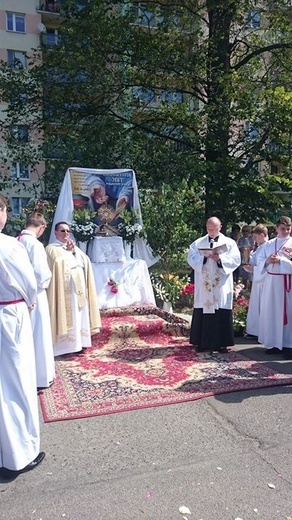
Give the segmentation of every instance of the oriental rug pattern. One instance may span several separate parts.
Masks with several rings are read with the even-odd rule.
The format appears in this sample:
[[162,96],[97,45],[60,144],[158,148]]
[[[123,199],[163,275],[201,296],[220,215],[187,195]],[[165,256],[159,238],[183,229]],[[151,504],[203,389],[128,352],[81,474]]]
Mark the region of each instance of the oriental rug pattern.
[[40,392],[41,406],[45,422],[89,417],[149,407],[154,407],[190,401],[218,394],[271,386],[292,384],[292,377],[285,374],[276,373],[265,365],[242,356],[233,351],[226,354],[196,353],[188,341],[190,323],[154,307],[136,307],[131,308],[102,311],[102,332],[93,337],[93,346],[78,354],[56,357],[56,378],[53,386]]

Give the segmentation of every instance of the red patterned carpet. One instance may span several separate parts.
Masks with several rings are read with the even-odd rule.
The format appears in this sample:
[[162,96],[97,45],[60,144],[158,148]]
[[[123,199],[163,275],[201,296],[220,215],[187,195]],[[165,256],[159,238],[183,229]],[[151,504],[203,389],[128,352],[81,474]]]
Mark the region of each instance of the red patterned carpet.
[[76,355],[59,356],[56,360],[56,379],[52,387],[40,392],[41,406],[45,422],[49,422],[95,416],[149,407],[153,407],[189,401],[224,393],[272,386],[292,384],[292,376],[276,373],[265,365],[232,352],[225,354],[196,353],[188,342],[189,325],[186,321],[153,307],[134,308],[116,309],[102,312],[102,332],[93,338],[93,346]]

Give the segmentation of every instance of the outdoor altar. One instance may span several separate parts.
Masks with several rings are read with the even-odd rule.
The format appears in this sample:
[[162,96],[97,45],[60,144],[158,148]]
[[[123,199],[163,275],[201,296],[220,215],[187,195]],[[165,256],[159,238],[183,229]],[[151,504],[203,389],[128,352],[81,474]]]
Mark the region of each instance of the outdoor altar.
[[155,299],[148,269],[159,259],[154,257],[143,233],[143,225],[137,185],[134,171],[121,169],[117,170],[98,170],[72,167],[67,170],[60,193],[53,222],[50,242],[54,241],[54,227],[57,222],[66,221],[71,227],[72,233],[81,248],[86,251],[91,261],[95,278],[97,294],[101,308],[125,307],[137,304],[146,304],[155,305]]
[[117,236],[109,237],[97,237],[92,238],[88,248],[88,255],[91,260],[95,279],[100,308],[104,309],[118,307],[125,307],[134,305],[147,304],[155,305],[155,299],[151,282],[146,262],[141,259],[126,258],[122,237]]

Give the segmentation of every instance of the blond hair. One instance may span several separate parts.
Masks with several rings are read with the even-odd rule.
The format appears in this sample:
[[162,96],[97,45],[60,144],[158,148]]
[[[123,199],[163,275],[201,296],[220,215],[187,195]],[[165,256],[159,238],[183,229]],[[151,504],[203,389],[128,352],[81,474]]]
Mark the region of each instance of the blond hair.
[[41,213],[36,212],[32,212],[28,217],[26,223],[26,227],[33,226],[33,227],[37,227],[42,226],[42,225],[46,227],[47,225],[46,221],[44,217]]
[[268,230],[266,226],[262,224],[258,224],[252,229],[252,233],[255,234],[265,234],[263,235],[268,236]]

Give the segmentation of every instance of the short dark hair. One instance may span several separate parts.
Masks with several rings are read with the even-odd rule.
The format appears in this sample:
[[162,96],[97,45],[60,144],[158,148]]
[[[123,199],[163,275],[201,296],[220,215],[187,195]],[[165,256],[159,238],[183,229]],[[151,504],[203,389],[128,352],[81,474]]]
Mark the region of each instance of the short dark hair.
[[58,232],[59,226],[63,224],[68,226],[69,228],[69,224],[65,221],[59,221],[61,222],[57,222],[55,225],[54,229],[56,232],[57,230]]
[[276,225],[277,227],[282,224],[283,225],[287,227],[291,227],[291,219],[287,216],[282,216],[277,220]]
[[231,231],[233,232],[234,231],[240,231],[240,226],[237,224],[233,224],[235,225],[232,225]]

